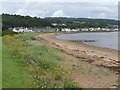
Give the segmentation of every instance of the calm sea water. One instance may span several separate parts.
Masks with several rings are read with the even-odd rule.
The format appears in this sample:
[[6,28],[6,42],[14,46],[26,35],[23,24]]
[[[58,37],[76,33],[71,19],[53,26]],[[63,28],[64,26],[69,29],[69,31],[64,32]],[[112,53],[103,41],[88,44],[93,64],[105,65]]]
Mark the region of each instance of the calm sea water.
[[87,44],[88,44],[101,47],[109,48],[113,49],[120,50],[120,48],[118,48],[118,38],[120,38],[120,35],[119,36],[118,33],[120,34],[120,33],[120,32],[95,32],[91,33],[92,32],[88,33],[83,33],[69,34],[62,34],[57,36],[58,39],[71,40],[83,40],[81,41],[86,40],[95,40],[95,42],[87,42]]

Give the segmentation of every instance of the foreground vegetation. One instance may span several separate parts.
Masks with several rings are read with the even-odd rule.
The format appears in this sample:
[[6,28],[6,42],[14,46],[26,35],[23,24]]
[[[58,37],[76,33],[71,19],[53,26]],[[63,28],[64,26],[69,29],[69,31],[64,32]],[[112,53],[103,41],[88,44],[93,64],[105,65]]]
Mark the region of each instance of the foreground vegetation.
[[79,86],[71,80],[71,76],[70,78],[69,75],[68,71],[63,68],[59,63],[59,62],[64,59],[56,54],[59,50],[46,45],[39,45],[31,44],[28,42],[32,40],[36,40],[36,39],[32,34],[19,34],[15,35],[11,35],[13,36],[7,35],[3,36],[3,81],[3,88],[74,88]]

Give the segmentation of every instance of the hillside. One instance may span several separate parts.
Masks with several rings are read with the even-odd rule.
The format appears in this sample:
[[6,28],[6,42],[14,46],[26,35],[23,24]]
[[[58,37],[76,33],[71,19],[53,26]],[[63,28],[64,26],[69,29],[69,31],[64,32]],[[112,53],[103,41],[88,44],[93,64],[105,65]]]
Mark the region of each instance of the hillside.
[[76,23],[83,22],[98,23],[112,24],[113,24],[117,25],[118,23],[118,21],[117,20],[109,19],[99,19],[85,18],[73,18],[59,17],[54,17],[54,18],[49,17],[46,19],[52,20],[53,19],[55,21],[53,22],[59,21],[63,23],[67,23],[72,22]]
[[117,25],[118,23],[119,22],[115,20],[103,19],[96,19],[80,18],[74,18],[58,17],[51,17],[41,18],[26,16],[14,15],[6,14],[2,14],[2,20],[3,26],[2,30],[9,29],[7,28],[20,27],[32,27],[32,28],[36,27],[38,28],[50,26],[52,27],[52,23],[60,23],[58,24],[65,23],[66,25],[66,27],[71,28],[72,25],[72,28],[77,27],[97,27],[95,26],[100,27],[104,27],[108,25]]

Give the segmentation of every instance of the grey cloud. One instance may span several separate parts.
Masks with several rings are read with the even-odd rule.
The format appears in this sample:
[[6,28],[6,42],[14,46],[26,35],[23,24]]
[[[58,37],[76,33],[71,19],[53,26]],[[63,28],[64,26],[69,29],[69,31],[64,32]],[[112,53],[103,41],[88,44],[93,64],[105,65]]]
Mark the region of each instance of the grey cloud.
[[[85,17],[100,18],[104,18],[117,19],[118,15],[118,10],[117,10],[118,8],[117,3],[113,3],[103,2],[100,3],[96,2],[43,2],[45,3],[39,2],[25,2],[27,3],[21,2],[23,3],[4,3],[3,12],[12,13],[17,13],[23,15],[27,15],[27,14],[32,16],[45,17],[49,17],[54,15],[56,11],[57,13],[58,17],[61,13],[61,16],[66,16],[70,17],[68,16],[75,17]],[[62,10],[60,11],[58,10]],[[59,11],[58,13],[57,10],[58,11]]]

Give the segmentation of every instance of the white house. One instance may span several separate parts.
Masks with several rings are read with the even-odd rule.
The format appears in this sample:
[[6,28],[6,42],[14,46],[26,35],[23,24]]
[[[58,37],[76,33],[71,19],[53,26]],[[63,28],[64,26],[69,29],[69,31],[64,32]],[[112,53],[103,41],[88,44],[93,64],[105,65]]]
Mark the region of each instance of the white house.
[[62,28],[62,31],[69,31],[67,32],[74,31],[79,31],[79,29],[74,29],[66,28]]
[[57,26],[57,23],[52,23],[53,26]]
[[119,31],[119,29],[117,28],[115,28],[114,31]]
[[71,31],[71,29],[67,28],[62,28],[62,31]]
[[95,28],[90,28],[87,30],[94,31],[95,31]]
[[17,27],[13,28],[13,31],[16,32],[35,32],[33,30],[26,28],[20,27]]
[[81,31],[89,31],[89,29],[87,28],[82,28]]

